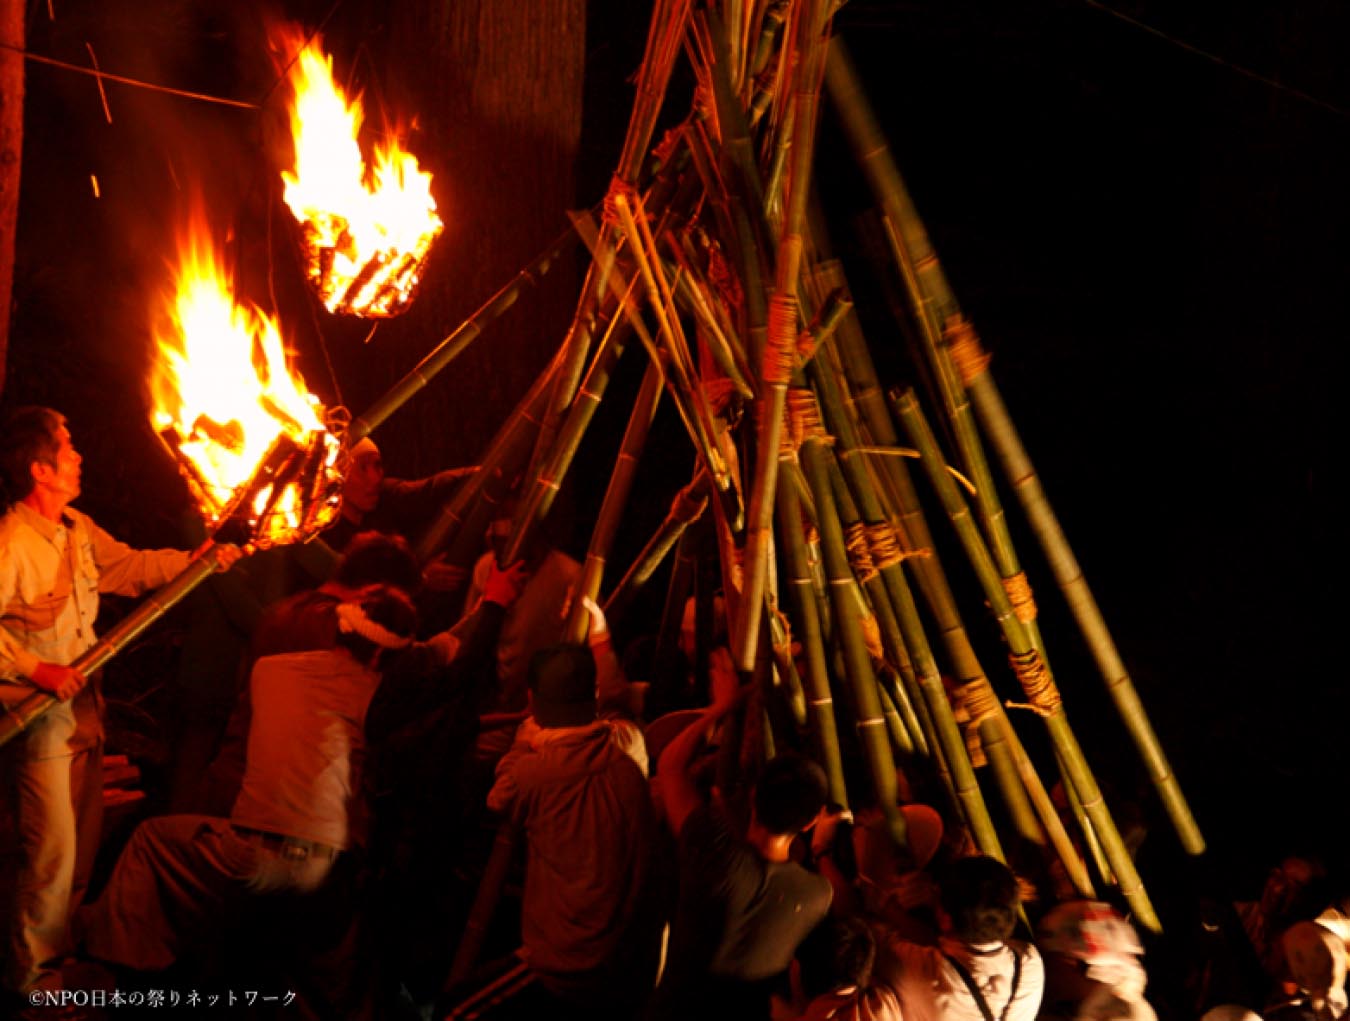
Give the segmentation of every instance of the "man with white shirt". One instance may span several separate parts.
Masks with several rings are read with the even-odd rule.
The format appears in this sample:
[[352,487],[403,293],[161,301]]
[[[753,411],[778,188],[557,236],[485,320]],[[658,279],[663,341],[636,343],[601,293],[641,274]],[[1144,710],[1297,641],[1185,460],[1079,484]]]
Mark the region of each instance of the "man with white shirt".
[[[59,985],[58,962],[68,948],[68,921],[87,884],[101,828],[102,701],[97,685],[70,665],[94,644],[100,592],[135,595],[164,584],[187,567],[192,555],[176,550],[136,551],[114,539],[70,504],[80,495],[82,458],[72,443],[64,416],[48,408],[26,407],[11,412],[0,431],[0,484],[8,507],[0,518],[0,713],[40,691],[61,701],[5,749],[0,768],[0,798],[15,821],[16,867],[4,869],[7,901],[3,914],[4,986],[15,993]],[[239,558],[239,551],[230,546],[220,557],[222,571]]]
[[905,1021],[1033,1021],[1040,1006],[1044,988],[1044,967],[1035,946],[1011,938],[1018,917],[1019,895],[1017,879],[1008,867],[990,856],[976,856],[957,860],[941,879],[939,917],[943,932],[937,947],[899,941],[891,942],[877,968],[877,978],[897,991]]

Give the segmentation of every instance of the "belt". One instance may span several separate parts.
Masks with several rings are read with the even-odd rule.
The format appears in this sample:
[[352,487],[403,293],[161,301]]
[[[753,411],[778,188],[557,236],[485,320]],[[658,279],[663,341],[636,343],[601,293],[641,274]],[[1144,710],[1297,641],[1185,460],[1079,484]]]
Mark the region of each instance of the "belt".
[[283,858],[294,860],[305,860],[310,858],[335,859],[341,854],[341,849],[325,844],[286,835],[251,828],[232,823],[232,827],[236,833],[249,842],[276,852]]

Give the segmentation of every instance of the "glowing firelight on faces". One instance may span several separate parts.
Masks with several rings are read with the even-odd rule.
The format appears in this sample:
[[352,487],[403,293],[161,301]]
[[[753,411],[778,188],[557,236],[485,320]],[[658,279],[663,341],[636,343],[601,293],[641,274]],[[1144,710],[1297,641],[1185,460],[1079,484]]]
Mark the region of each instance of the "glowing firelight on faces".
[[[317,36],[301,47],[288,75],[294,92],[290,119],[295,150],[294,169],[283,172],[285,202],[302,226],[310,279],[329,311],[368,316],[390,316],[406,307],[418,283],[426,253],[443,228],[430,188],[431,176],[420,169],[417,159],[393,142],[375,146],[373,165],[368,168],[358,142],[364,112],[359,97],[349,100],[333,79],[331,59],[323,54]],[[298,37],[287,39],[283,50],[293,54],[304,40]]]
[[[152,417],[156,429],[193,467],[194,486],[209,526],[214,526],[238,489],[253,478],[278,436],[285,431],[299,446],[307,446],[317,434],[331,449],[324,461],[336,461],[337,447],[323,427],[321,405],[305,388],[303,379],[289,368],[278,324],[255,308],[235,303],[230,277],[217,258],[203,229],[194,229],[181,247],[175,289],[156,339],[157,350],[151,379]],[[284,542],[286,530],[298,527],[302,500],[293,483],[277,499],[258,539]],[[266,489],[254,500],[253,514],[260,513],[272,494]]]

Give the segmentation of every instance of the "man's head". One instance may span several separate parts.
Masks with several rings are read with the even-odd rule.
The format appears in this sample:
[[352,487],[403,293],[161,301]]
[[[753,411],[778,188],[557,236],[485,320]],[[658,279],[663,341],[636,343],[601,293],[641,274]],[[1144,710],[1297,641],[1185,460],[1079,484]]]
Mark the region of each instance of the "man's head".
[[795,754],[785,753],[777,756],[766,764],[755,785],[753,802],[754,820],[770,834],[776,836],[794,836],[807,828],[825,804],[828,786],[824,772],[814,761]]
[[541,649],[533,655],[529,664],[528,677],[532,715],[542,728],[582,727],[596,720],[596,668],[593,656],[588,648],[575,644],[560,644]]
[[351,653],[358,662],[368,665],[374,664],[382,651],[407,647],[416,629],[417,615],[410,597],[403,592],[388,585],[376,585],[365,590],[355,599],[339,605],[337,645]]
[[372,531],[358,533],[352,538],[335,570],[333,581],[345,588],[356,589],[375,584],[387,584],[411,595],[417,593],[422,581],[421,569],[407,541],[399,536]]
[[865,988],[870,982],[876,955],[876,941],[870,927],[857,915],[832,916],[825,918],[806,938],[798,949],[797,957],[800,963],[803,989],[810,998],[854,988]]
[[1004,941],[1011,936],[1017,920],[1020,896],[1016,875],[1005,865],[990,856],[975,856],[958,859],[946,870],[940,881],[940,905],[947,918],[948,928],[952,936],[968,944],[978,944]]
[[0,476],[7,498],[12,501],[24,500],[37,490],[50,494],[63,504],[74,500],[80,493],[80,467],[82,459],[73,446],[64,416],[50,408],[29,406],[19,408],[8,415],[0,432]]
[[384,477],[384,470],[380,451],[373,441],[365,436],[349,452],[343,479],[342,497],[342,509],[345,516],[359,518],[374,511],[379,501],[381,487]]

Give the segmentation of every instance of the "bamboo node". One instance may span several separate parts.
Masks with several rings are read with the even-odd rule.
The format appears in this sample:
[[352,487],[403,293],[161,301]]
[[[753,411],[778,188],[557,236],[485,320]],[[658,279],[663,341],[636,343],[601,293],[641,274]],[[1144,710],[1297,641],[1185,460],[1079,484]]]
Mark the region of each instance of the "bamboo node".
[[767,335],[762,364],[762,378],[767,385],[785,387],[789,383],[796,364],[798,321],[798,308],[795,295],[776,291],[769,299]]
[[1038,614],[1032,590],[1025,572],[1019,572],[1015,575],[1002,579],[1002,584],[1010,599],[1016,616],[1023,624],[1036,621]]
[[900,563],[909,555],[901,547],[896,529],[889,522],[884,521],[866,525],[866,532],[873,562],[878,570],[884,570]]
[[792,432],[797,446],[811,438],[824,441],[829,439],[824,427],[820,414],[819,406],[813,391],[808,388],[788,388],[786,406],[789,428]]
[[976,378],[987,370],[991,356],[985,352],[973,327],[963,316],[958,314],[948,317],[944,331],[944,336],[950,356],[964,384],[968,385]]
[[877,576],[878,571],[874,563],[865,524],[861,522],[854,522],[845,529],[845,542],[848,559],[853,572],[860,582],[865,584]]
[[1010,653],[1009,660],[1014,672],[1022,686],[1034,711],[1043,716],[1049,716],[1061,710],[1062,700],[1050,672],[1035,649],[1022,654]]

